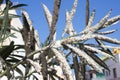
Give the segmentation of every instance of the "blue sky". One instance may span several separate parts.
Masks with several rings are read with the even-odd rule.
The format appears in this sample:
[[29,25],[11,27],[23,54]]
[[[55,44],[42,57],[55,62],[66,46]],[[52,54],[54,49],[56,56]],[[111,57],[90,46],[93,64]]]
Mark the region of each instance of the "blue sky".
[[[45,17],[44,12],[42,8],[42,3],[46,4],[46,5],[50,10],[52,14],[53,7],[54,1],[55,0],[11,0],[15,2],[28,4],[28,6],[23,8],[28,12],[31,19],[35,28],[36,29],[37,29],[39,33],[41,43],[42,42],[44,42],[44,41],[47,37],[49,33],[49,30],[47,22]],[[110,9],[112,9],[112,13],[110,17],[117,16],[115,15],[120,15],[120,0],[89,0],[90,2],[90,11],[91,13],[93,9],[96,9],[96,13],[95,20],[93,24],[97,23],[101,18],[105,16]],[[84,29],[85,25],[85,1],[87,0],[78,0],[78,3],[77,10],[73,19],[73,23],[74,29],[78,32],[82,31]],[[59,19],[57,23],[57,39],[61,38],[62,33],[65,26],[65,12],[66,10],[70,11],[74,0],[60,0],[62,1],[61,4]],[[118,23],[118,24],[114,26],[109,28],[109,30],[116,28],[119,30],[112,35],[111,36],[119,39],[120,41],[120,23]]]

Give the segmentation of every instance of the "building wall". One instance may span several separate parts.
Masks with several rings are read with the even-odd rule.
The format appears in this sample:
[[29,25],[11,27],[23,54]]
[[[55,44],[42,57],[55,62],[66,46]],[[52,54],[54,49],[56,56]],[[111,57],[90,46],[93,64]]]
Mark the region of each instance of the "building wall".
[[[24,43],[24,41],[23,41],[21,33],[16,31],[11,30],[11,33],[15,33],[14,36],[15,34],[16,38],[10,37],[5,40],[3,44],[6,45],[10,45],[8,44],[12,41],[14,41],[16,45],[19,44],[23,45]],[[19,18],[12,18],[10,22],[10,25],[18,30],[23,28],[22,24]],[[9,10],[10,15],[11,14],[13,14],[17,15],[16,11],[14,10]],[[0,6],[0,9],[3,10],[4,10],[5,6],[5,4],[4,4]]]
[[[120,80],[120,54],[116,54],[115,56],[118,61],[119,62],[116,62],[111,59],[106,60],[105,62],[108,66],[110,70],[110,72],[106,70],[105,69],[105,74],[106,80]],[[113,74],[114,76],[113,71],[114,67],[116,70],[117,78],[114,78]]]

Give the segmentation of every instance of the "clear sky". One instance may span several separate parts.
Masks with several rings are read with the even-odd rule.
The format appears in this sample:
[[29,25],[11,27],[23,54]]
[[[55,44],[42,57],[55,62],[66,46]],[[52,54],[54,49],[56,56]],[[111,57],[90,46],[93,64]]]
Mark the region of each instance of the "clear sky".
[[[40,4],[44,3],[50,10],[52,14],[53,7],[54,1],[55,0],[11,0],[15,2],[28,4],[28,6],[23,8],[28,12],[31,19],[35,28],[36,29],[37,29],[39,33],[41,43],[42,42],[44,42],[44,41],[48,35],[49,34],[49,30],[47,22],[45,17],[44,12],[42,8],[42,5]],[[91,13],[93,9],[96,9],[96,14],[94,24],[98,22],[101,18],[105,16],[110,9],[112,9],[112,13],[110,17],[117,16],[115,15],[120,15],[120,0],[89,0],[90,2],[90,11]],[[74,29],[78,32],[82,31],[84,29],[85,25],[85,1],[87,0],[78,0],[78,3],[77,10],[73,19],[73,23]],[[57,36],[58,34],[57,39],[59,39],[61,37],[63,30],[65,26],[65,12],[66,10],[70,11],[74,0],[60,0],[62,1],[61,4],[60,12],[59,15],[60,13],[59,19],[57,23]],[[115,28],[116,29],[117,27],[118,31],[116,32],[112,35],[111,36],[113,37],[117,37],[120,41],[120,23],[118,23],[118,24],[108,29],[110,30]]]

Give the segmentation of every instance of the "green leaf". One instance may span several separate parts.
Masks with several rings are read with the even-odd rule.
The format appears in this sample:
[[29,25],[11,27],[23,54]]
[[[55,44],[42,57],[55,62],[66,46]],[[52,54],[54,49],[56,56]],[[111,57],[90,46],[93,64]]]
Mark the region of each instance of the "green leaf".
[[9,14],[9,18],[20,18],[22,16],[14,14]]
[[32,76],[36,79],[34,80],[40,80],[34,75]]
[[23,58],[25,57],[21,55],[11,54],[11,56],[16,57]]
[[5,8],[2,14],[4,14],[3,18],[4,17],[3,19],[1,31],[0,33],[1,43],[2,44],[4,40],[5,35],[7,31],[7,29],[6,29],[10,24],[9,23],[9,19],[8,12],[10,5],[11,4],[7,3]]
[[8,57],[11,58],[6,60],[8,62],[15,62],[15,63],[20,61],[20,60],[14,57],[10,57],[12,56]]
[[14,26],[10,26],[9,28],[8,26],[8,29],[18,32],[20,32],[20,30],[15,28]]
[[[20,15],[10,14],[8,15],[9,19],[14,18],[20,18],[21,16]],[[4,16],[0,16],[0,19],[3,20],[4,18]]]
[[0,56],[5,60],[6,60],[7,56],[8,58],[13,51],[14,49],[14,42],[12,41],[9,46],[7,46],[0,48]]
[[96,41],[102,49],[101,51],[103,51],[107,53],[112,56],[114,56],[110,50],[108,48],[104,47],[104,44],[101,40],[95,39]]
[[4,38],[1,38],[4,40],[8,38],[8,37],[17,38],[14,34],[16,33],[14,33],[6,32],[6,36],[5,34]]
[[17,72],[21,75],[23,76],[23,72],[17,67],[15,68],[16,72]]
[[89,51],[86,51],[87,54],[96,62],[101,66],[108,70],[109,70],[108,66],[106,65],[104,61],[103,61],[97,56],[93,53]]
[[11,9],[15,9],[25,6],[27,6],[27,4],[17,4],[19,5],[15,5],[11,7],[9,8]]
[[16,46],[14,50],[21,49],[25,49],[25,46],[23,45],[14,45]]
[[10,36],[8,37],[17,38],[14,34],[16,33],[12,33],[8,35]]

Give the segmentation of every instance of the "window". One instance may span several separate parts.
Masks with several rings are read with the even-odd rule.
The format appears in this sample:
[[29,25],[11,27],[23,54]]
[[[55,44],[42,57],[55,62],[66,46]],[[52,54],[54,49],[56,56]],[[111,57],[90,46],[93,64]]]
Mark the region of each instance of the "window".
[[107,70],[106,72],[106,76],[110,75],[109,74]]
[[102,70],[104,75],[105,75],[105,69]]
[[94,74],[90,73],[90,79],[93,78],[93,75]]
[[110,71],[108,71],[109,73],[109,77],[111,75]]
[[117,75],[116,68],[113,68],[113,77],[116,78],[117,78]]

